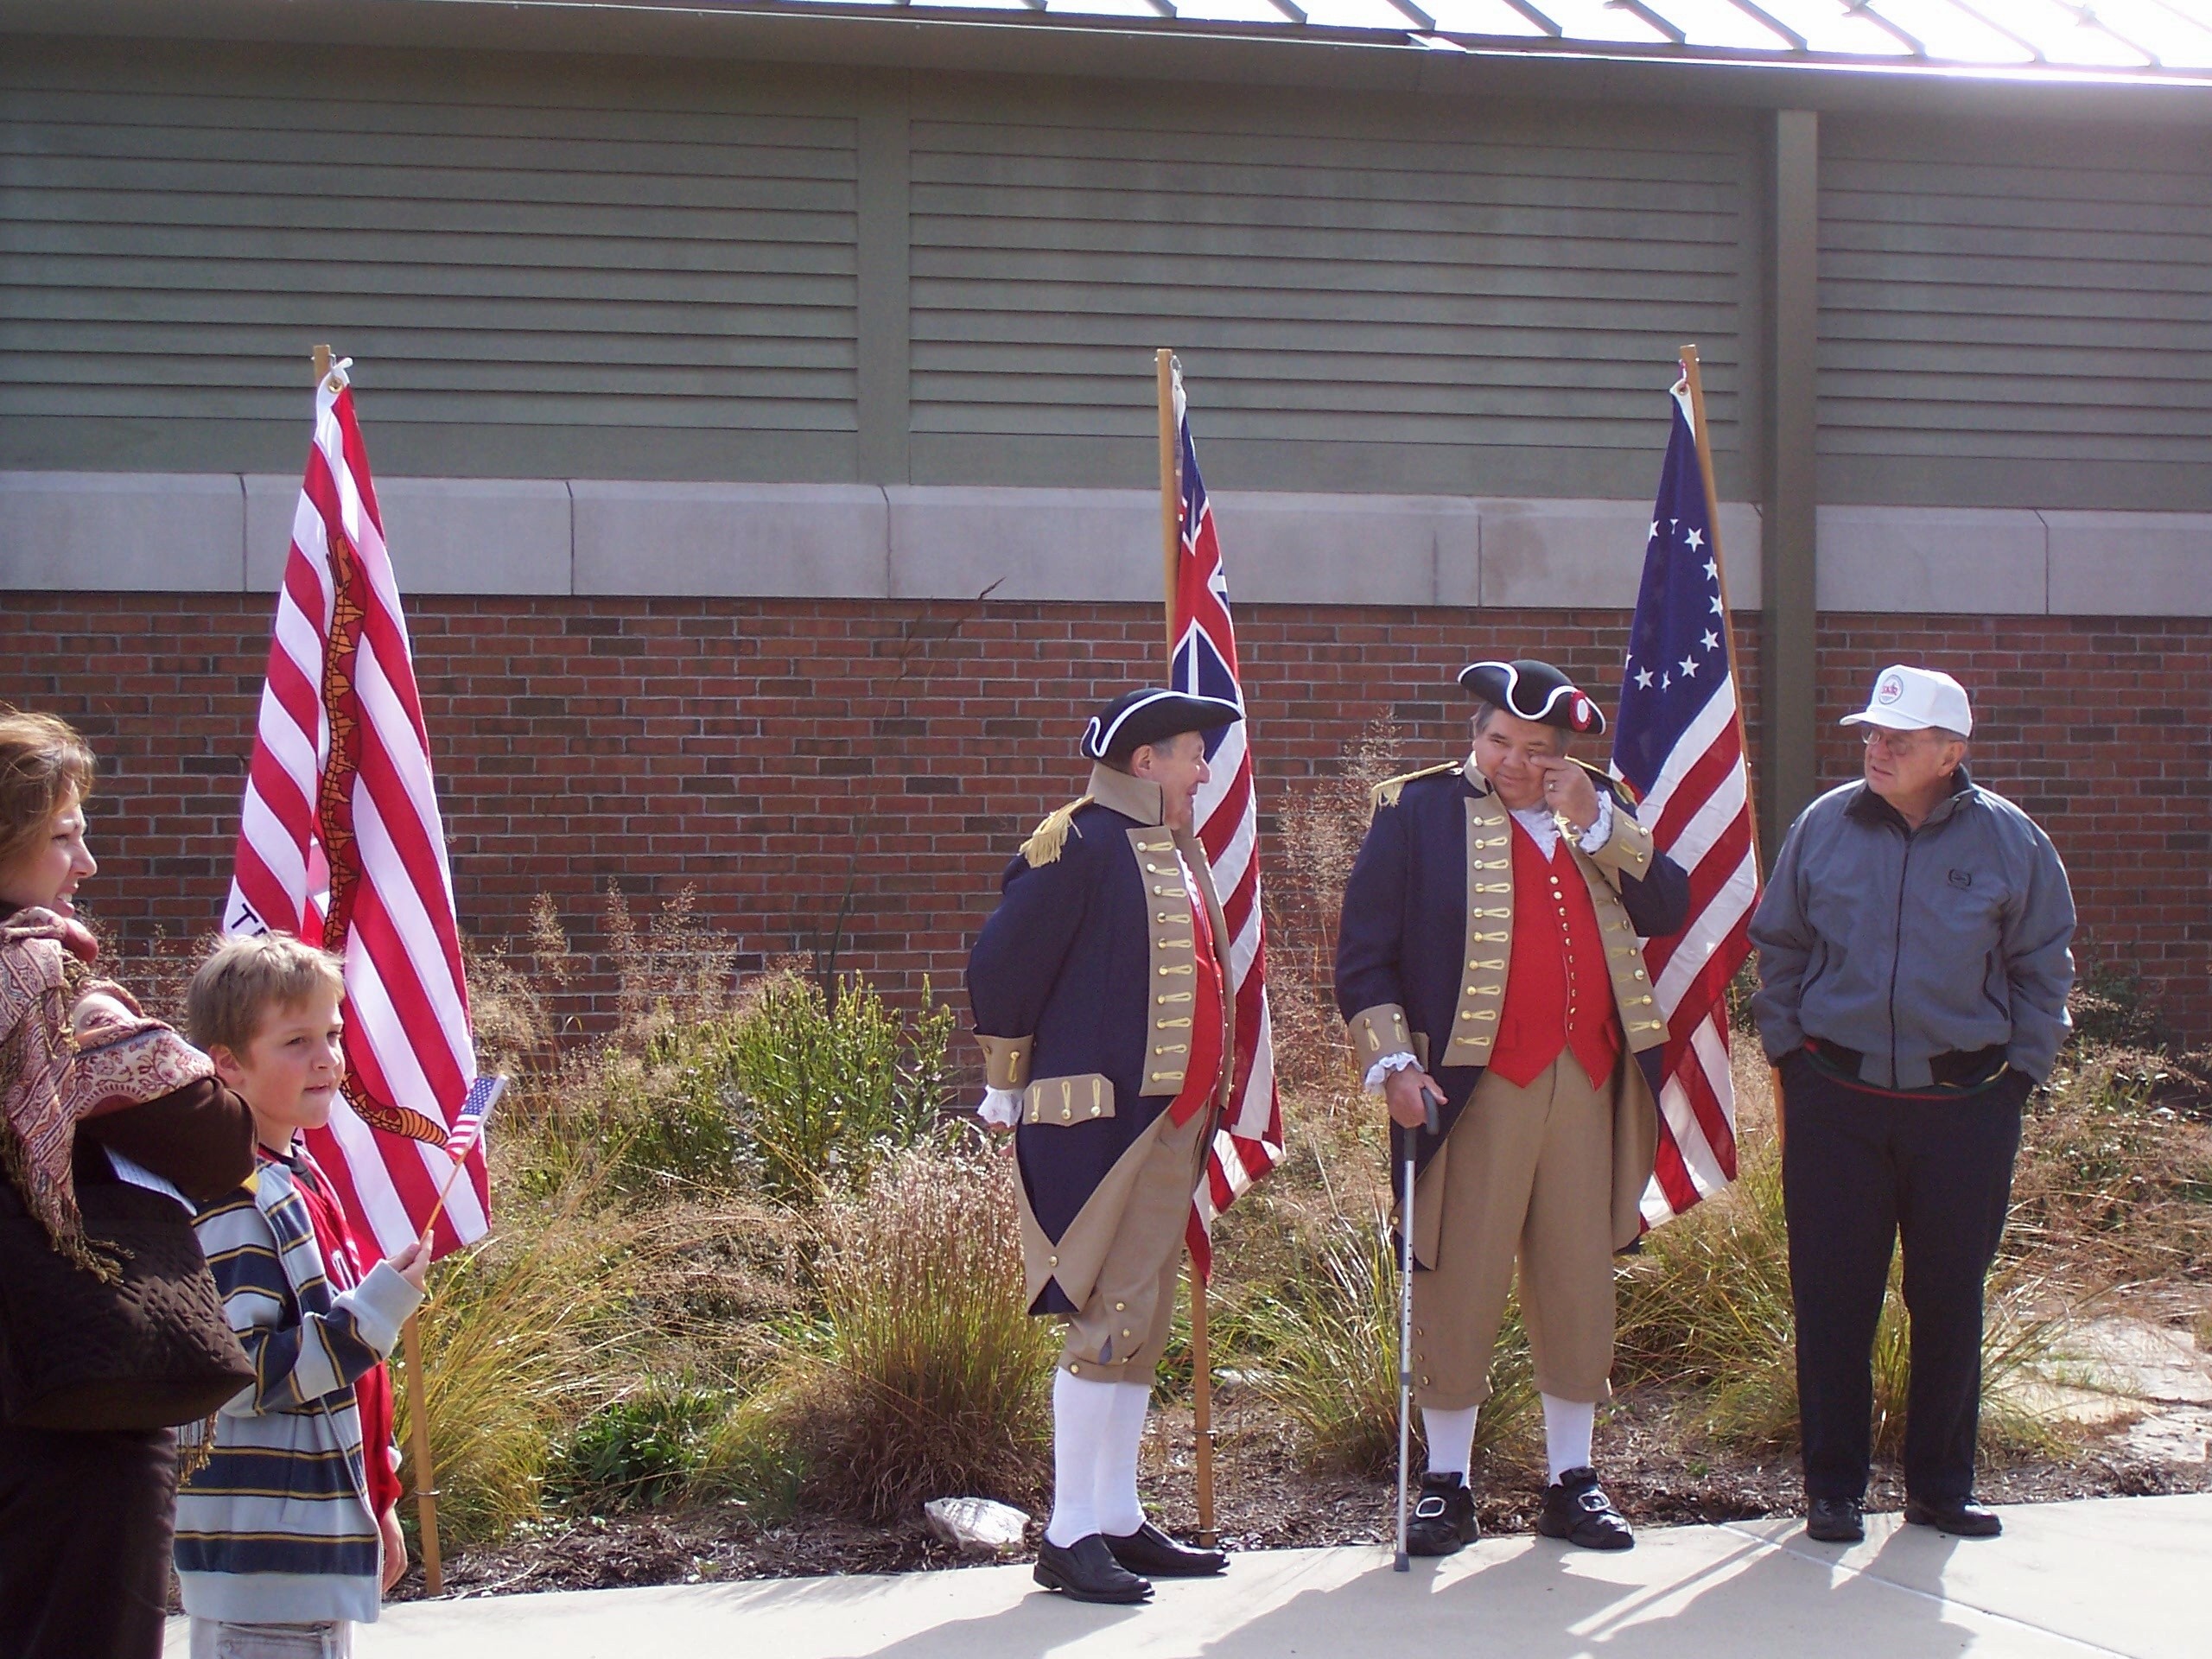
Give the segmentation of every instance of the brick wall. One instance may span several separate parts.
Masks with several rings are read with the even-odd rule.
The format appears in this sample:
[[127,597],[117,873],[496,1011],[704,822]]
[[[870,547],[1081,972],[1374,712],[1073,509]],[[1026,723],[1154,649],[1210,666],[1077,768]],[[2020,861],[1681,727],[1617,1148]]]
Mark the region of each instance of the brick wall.
[[[746,966],[827,944],[846,906],[842,959],[901,990],[952,984],[1005,857],[1034,817],[1081,786],[1073,736],[1091,705],[1158,671],[1160,613],[1142,605],[545,598],[416,600],[410,609],[465,931],[489,943],[521,936],[535,895],[550,894],[580,949],[597,952],[608,884],[649,905],[692,884],[706,921],[738,940]],[[1907,658],[1954,671],[1976,691],[1985,723],[1978,772],[2046,823],[2069,862],[2088,936],[2104,959],[2139,969],[2184,1031],[2212,1038],[2212,867],[2203,856],[2212,715],[2212,622],[1946,619],[1909,627],[1895,618],[1825,618],[1820,667],[1824,723],[1853,703],[1882,663]],[[103,867],[86,907],[128,945],[210,926],[224,896],[270,611],[265,597],[10,595],[0,624],[0,697],[65,715],[92,734],[105,762],[93,829]],[[1393,717],[1416,761],[1451,757],[1465,742],[1464,709],[1449,676],[1475,655],[1541,654],[1599,688],[1618,674],[1628,619],[1623,611],[1438,611],[1249,607],[1239,620],[1266,809],[1331,767],[1370,720]],[[588,1020],[606,1015],[610,982],[602,957],[564,1010]],[[1823,777],[1855,775],[1851,738],[1823,739]],[[1758,641],[1750,630],[1741,644],[1748,705],[1757,711]]]

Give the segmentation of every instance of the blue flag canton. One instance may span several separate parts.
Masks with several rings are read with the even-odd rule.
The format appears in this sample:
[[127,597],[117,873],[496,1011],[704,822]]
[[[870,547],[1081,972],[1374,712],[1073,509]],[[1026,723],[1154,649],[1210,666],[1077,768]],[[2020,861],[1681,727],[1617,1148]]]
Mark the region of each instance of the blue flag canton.
[[1652,518],[1624,673],[1613,755],[1614,765],[1640,798],[1649,793],[1686,730],[1730,675],[1729,629],[1694,435],[1679,399],[1673,399],[1674,421]]

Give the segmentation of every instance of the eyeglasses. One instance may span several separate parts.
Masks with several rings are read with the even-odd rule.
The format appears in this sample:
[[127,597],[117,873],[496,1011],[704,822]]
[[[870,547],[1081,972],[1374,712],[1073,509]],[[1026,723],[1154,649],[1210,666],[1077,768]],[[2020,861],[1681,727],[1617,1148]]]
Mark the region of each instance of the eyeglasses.
[[1901,757],[1909,755],[1926,747],[1935,734],[1928,729],[1898,731],[1872,725],[1862,728],[1862,741],[1868,749],[1879,748],[1893,755]]

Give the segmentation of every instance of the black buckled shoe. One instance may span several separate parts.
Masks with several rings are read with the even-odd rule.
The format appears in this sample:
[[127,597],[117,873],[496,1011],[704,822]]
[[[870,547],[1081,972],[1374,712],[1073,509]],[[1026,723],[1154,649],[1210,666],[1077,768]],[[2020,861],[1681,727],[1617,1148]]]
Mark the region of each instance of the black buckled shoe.
[[1624,1550],[1633,1547],[1633,1531],[1601,1487],[1593,1469],[1584,1467],[1569,1471],[1548,1488],[1535,1528],[1544,1536],[1563,1540],[1580,1548],[1599,1550]]
[[1119,1565],[1132,1573],[1156,1577],[1202,1577],[1217,1575],[1225,1571],[1227,1558],[1224,1552],[1184,1545],[1147,1521],[1135,1533],[1124,1535],[1103,1535],[1109,1551]]
[[1817,1499],[1810,1501],[1805,1530],[1808,1536],[1817,1542],[1854,1543],[1865,1541],[1862,1503],[1852,1499]]
[[1473,1495],[1461,1473],[1424,1473],[1419,1495],[1412,1509],[1408,1525],[1407,1545],[1409,1555],[1434,1557],[1451,1555],[1480,1536]]
[[1948,1535],[1964,1538],[1990,1538],[2000,1535],[2003,1530],[2000,1516],[1973,1502],[1970,1498],[1953,1503],[1931,1503],[1908,1497],[1904,1510],[1904,1520],[1910,1524],[1928,1527]]
[[1033,1577],[1039,1585],[1079,1601],[1116,1605],[1135,1605],[1151,1599],[1154,1587],[1147,1580],[1126,1571],[1116,1560],[1102,1535],[1090,1533],[1065,1548],[1041,1540]]

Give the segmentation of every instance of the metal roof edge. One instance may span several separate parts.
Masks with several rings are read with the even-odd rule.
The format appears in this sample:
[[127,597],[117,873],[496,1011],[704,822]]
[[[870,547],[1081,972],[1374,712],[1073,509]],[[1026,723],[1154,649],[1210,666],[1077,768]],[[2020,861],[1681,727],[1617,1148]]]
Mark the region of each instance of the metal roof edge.
[[2212,113],[2212,79],[1812,60],[1802,64],[1674,48],[1523,47],[1456,38],[1454,50],[1434,50],[1396,32],[1254,29],[1161,22],[1159,26],[1043,13],[939,13],[896,6],[817,10],[722,0],[0,0],[0,32],[36,35],[753,60],[872,70],[918,70],[1305,87],[1443,97],[1490,96],[1656,104],[1686,100],[1735,108],[1885,111],[2115,123],[2197,121]]

